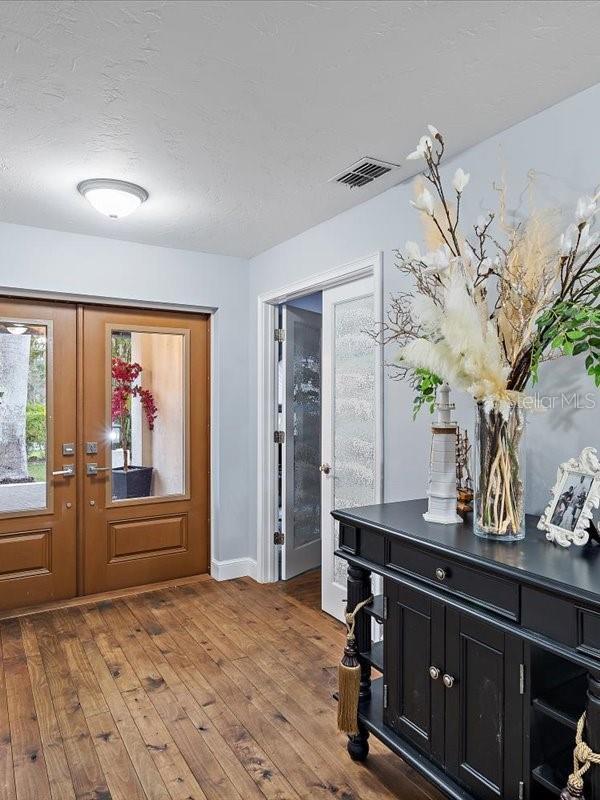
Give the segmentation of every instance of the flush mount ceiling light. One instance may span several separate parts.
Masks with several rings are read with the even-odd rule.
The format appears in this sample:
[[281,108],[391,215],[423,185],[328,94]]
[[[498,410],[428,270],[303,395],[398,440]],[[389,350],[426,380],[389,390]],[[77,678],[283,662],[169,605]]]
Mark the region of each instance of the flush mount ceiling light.
[[20,323],[14,323],[6,326],[6,330],[11,334],[16,335],[21,335],[27,332],[27,328],[24,324]]
[[119,219],[127,216],[137,209],[149,196],[148,192],[142,187],[136,184],[116,179],[102,179],[98,178],[85,180],[78,184],[77,188],[81,195],[100,213],[113,219]]

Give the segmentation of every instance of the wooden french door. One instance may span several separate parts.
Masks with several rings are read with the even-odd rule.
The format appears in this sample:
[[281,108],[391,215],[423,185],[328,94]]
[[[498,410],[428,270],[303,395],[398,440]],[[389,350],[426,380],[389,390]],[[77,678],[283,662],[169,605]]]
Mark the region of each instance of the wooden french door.
[[[83,456],[83,589],[85,594],[207,572],[209,564],[209,471],[210,365],[209,320],[207,316],[108,308],[83,308],[82,360]],[[120,414],[119,387],[128,382],[125,364],[137,364],[142,368],[134,383],[152,396],[148,407],[148,394],[124,398],[125,414]]]
[[76,455],[76,307],[57,304],[39,304],[2,300],[0,304],[0,609],[15,608],[73,596],[76,592],[76,522],[77,518]]
[[209,317],[203,315],[4,300],[0,301],[0,611],[96,592],[208,572],[210,518],[210,400],[209,377],[210,351]]

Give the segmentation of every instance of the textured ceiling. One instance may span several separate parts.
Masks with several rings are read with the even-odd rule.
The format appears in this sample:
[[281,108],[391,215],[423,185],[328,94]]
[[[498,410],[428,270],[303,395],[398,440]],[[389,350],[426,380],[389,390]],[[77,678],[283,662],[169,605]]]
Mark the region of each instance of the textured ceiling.
[[[404,158],[427,121],[446,131],[456,152],[596,82],[600,73],[600,2],[366,2],[284,2],[105,1],[4,1],[0,3],[0,220],[217,253],[249,256],[377,194],[411,174]],[[150,191],[149,203],[127,220],[111,221],[95,213],[75,191],[76,183],[87,177],[116,177],[140,183]],[[403,169],[364,188],[351,191],[326,180],[364,154],[403,163]]]

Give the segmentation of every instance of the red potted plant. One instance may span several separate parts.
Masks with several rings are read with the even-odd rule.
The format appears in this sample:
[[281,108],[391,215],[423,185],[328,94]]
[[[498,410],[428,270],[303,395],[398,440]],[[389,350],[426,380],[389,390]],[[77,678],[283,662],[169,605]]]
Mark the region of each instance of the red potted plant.
[[118,430],[118,440],[123,452],[123,467],[114,468],[112,472],[113,481],[112,488],[113,499],[124,499],[150,496],[153,468],[129,464],[131,442],[131,405],[136,397],[140,401],[149,431],[154,430],[154,422],[157,416],[157,410],[152,393],[136,383],[143,369],[139,363],[130,363],[118,357],[112,357],[112,394],[111,409],[113,426]]

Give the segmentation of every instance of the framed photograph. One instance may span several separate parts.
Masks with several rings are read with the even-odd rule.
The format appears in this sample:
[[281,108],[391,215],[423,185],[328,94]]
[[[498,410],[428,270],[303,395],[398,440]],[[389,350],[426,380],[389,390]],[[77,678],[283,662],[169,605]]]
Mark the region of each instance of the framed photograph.
[[568,548],[571,544],[582,545],[587,543],[590,537],[589,529],[594,510],[600,506],[600,462],[595,448],[585,448],[577,459],[572,459],[560,465],[557,475],[557,480],[552,492],[552,499],[538,523],[538,528],[546,531],[546,539]]

